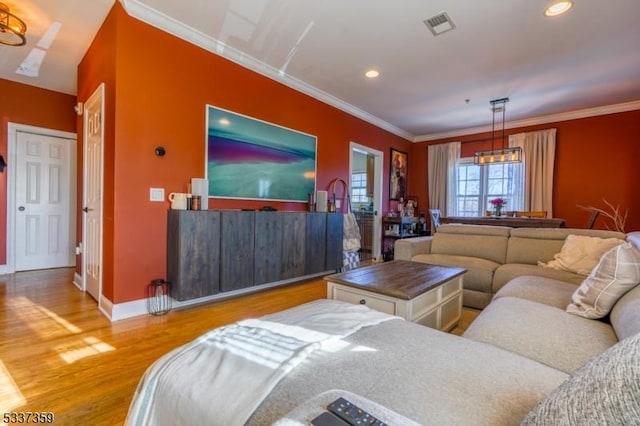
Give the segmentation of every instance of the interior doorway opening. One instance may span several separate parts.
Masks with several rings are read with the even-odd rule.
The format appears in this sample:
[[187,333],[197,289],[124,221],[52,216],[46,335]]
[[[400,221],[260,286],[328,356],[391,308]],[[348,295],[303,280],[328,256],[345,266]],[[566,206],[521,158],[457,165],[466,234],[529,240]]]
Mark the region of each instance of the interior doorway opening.
[[380,213],[382,206],[382,175],[383,153],[379,151],[366,146],[351,142],[350,149],[350,169],[351,207],[358,223],[361,236],[361,248],[359,252],[361,262],[371,261],[381,256],[381,228]]

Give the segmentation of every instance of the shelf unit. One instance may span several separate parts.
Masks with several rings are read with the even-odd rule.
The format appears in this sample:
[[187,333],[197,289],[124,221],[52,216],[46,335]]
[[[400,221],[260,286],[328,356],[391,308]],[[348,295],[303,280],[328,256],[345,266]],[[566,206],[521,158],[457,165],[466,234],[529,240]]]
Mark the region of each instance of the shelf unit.
[[384,261],[393,260],[393,253],[395,240],[419,236],[415,226],[419,223],[418,218],[405,216],[403,217],[389,217],[387,216],[382,218],[383,231],[382,232],[382,250]]

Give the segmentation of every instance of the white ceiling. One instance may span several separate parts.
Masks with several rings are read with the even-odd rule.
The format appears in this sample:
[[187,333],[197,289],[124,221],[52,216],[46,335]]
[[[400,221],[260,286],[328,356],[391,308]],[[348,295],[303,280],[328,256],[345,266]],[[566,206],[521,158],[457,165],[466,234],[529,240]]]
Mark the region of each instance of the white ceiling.
[[[130,14],[369,121],[410,140],[424,140],[485,130],[491,125],[490,99],[510,97],[505,116],[512,126],[604,112],[640,108],[640,0],[576,0],[572,11],[555,19],[542,16],[547,0],[492,0],[472,1],[450,0],[319,0],[120,0]],[[0,45],[0,77],[71,94],[76,92],[76,67],[115,0],[66,0],[60,3],[47,0],[3,0],[28,24],[28,45],[19,48]],[[48,49],[38,78],[19,76],[14,72],[54,20],[63,24],[54,44]],[[457,27],[435,38],[422,21],[446,11]],[[373,81],[362,76],[370,66],[379,69],[382,75]]]

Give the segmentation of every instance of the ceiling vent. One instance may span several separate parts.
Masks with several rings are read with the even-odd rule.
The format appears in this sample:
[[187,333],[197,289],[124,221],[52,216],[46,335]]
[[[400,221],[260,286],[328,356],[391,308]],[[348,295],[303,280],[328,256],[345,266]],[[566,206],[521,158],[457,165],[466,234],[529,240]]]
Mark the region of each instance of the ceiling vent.
[[437,15],[427,19],[423,21],[428,28],[432,32],[435,37],[445,32],[452,30],[456,27],[454,23],[445,11]]

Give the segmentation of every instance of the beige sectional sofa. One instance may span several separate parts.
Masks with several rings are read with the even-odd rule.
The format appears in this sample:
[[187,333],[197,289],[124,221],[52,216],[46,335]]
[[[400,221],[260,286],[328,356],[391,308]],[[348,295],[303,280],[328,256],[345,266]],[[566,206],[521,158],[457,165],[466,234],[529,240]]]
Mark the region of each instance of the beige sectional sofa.
[[[625,279],[630,283],[614,302],[609,314],[600,319],[590,319],[567,312],[567,305],[575,303],[576,281],[583,278],[562,274],[528,263],[502,263],[496,269],[507,267],[505,278],[521,265],[522,271],[548,273],[568,280],[531,275],[520,275],[500,285],[492,300],[460,337],[408,323],[399,324],[394,321],[363,330],[345,340],[358,350],[316,358],[313,363],[300,367],[278,385],[248,424],[268,424],[276,420],[288,407],[296,420],[312,417],[295,414],[308,405],[304,400],[331,389],[344,389],[372,400],[397,413],[425,425],[505,425],[544,426],[640,425],[640,252],[640,232],[628,234],[591,232],[591,236],[622,237],[630,244],[617,244],[632,255],[625,258],[613,249],[601,258],[614,259],[609,270],[601,260],[587,280],[605,276],[606,284]],[[511,256],[521,262],[531,259],[554,257],[546,251],[560,251],[560,235],[571,235],[569,230],[547,232],[531,230],[515,232],[514,240],[510,230],[498,229],[484,230],[474,228],[473,241],[484,232],[496,233],[498,243],[505,233],[511,237],[501,246],[517,250]],[[437,249],[460,237],[448,238],[449,232]],[[467,245],[458,246],[463,253],[470,254],[472,249]],[[283,424],[296,426],[308,423],[295,421]],[[529,258],[518,250],[531,250]],[[541,241],[536,248],[531,240]],[[612,280],[607,274],[615,269]],[[491,265],[480,261],[474,265]],[[633,259],[624,266],[625,259]],[[615,293],[608,286],[606,292]],[[321,406],[329,400],[314,405]]]
[[573,284],[547,278],[528,276],[520,276],[511,281],[495,294],[494,299],[464,332],[464,337],[494,345],[570,374],[586,362],[622,340],[640,332],[640,287],[638,286],[624,295],[614,306],[610,318],[602,320],[589,319],[568,313],[564,310],[571,301],[571,297],[577,287]]
[[434,236],[403,239],[396,241],[394,258],[448,266],[461,266],[468,270],[464,277],[463,306],[481,309],[486,307],[498,291],[509,281],[517,276],[530,275],[545,277],[575,284],[581,283],[587,276],[539,266],[537,262],[549,262],[559,253],[568,235],[579,235],[626,240],[626,234],[612,231],[563,228],[554,229],[544,228],[515,228],[495,226],[449,224],[440,226]]
[[[461,337],[397,318],[361,328],[339,339],[332,338],[320,345],[276,383],[246,421],[225,424],[304,426],[338,396],[345,396],[389,424],[410,424],[396,419],[401,416],[424,425],[551,426],[640,425],[640,256],[627,244],[621,244],[634,254],[632,277],[633,287],[616,300],[609,315],[602,320],[588,319],[566,312],[566,307],[579,287],[572,283],[552,278],[528,275],[516,277],[498,290],[493,299]],[[230,392],[231,383],[219,379],[220,388],[212,388],[212,380],[187,380],[185,387],[176,385],[176,377],[208,377],[221,366],[207,357],[200,362],[216,367],[212,370],[192,363],[186,356],[183,370],[161,366],[163,383],[156,385],[159,396],[171,389],[179,390],[163,396],[185,412],[206,411],[221,394]],[[269,324],[286,319],[282,325],[295,325],[291,332],[308,329],[329,336],[321,325],[328,320],[332,324],[341,324],[330,314],[335,310],[352,310],[365,319],[372,311],[366,306],[324,299],[261,318]],[[262,348],[260,352],[248,352],[250,361],[265,357],[266,365],[274,369],[274,360],[297,354],[287,348],[297,341],[289,336],[282,342],[271,333],[252,332],[250,341]],[[233,379],[242,393],[261,393],[252,370],[233,366]],[[640,233],[631,233],[626,238],[636,248],[640,247]],[[207,352],[212,357],[218,349],[216,345],[206,344]],[[246,345],[246,336],[241,334],[243,345],[232,345],[232,353]],[[180,358],[173,351],[166,358],[172,362]],[[170,417],[160,416],[168,426]],[[174,412],[159,403],[160,409]],[[183,350],[193,351],[189,343]],[[208,341],[200,337],[195,343]]]

